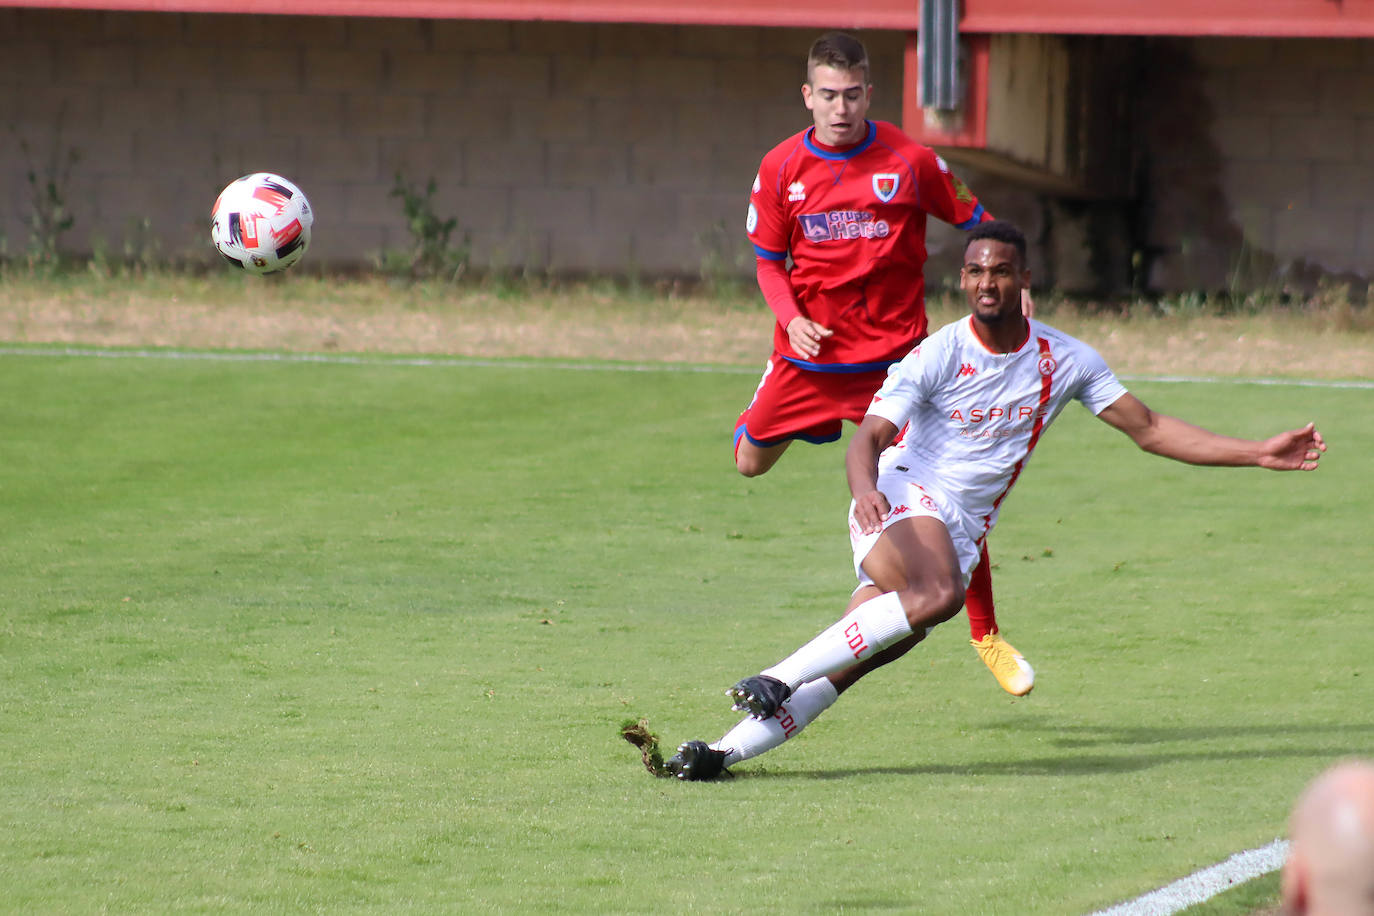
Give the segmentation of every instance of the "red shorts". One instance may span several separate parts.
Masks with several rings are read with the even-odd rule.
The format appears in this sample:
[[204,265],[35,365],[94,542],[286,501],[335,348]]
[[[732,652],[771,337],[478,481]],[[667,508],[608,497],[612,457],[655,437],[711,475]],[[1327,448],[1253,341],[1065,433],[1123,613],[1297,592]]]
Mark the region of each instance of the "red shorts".
[[829,372],[804,370],[775,353],[769,360],[752,401],[738,419],[735,431],[735,444],[744,435],[755,445],[767,447],[786,440],[798,439],[817,444],[836,441],[840,436],[844,419],[858,424],[866,413],[872,398],[887,377],[887,369],[857,372]]

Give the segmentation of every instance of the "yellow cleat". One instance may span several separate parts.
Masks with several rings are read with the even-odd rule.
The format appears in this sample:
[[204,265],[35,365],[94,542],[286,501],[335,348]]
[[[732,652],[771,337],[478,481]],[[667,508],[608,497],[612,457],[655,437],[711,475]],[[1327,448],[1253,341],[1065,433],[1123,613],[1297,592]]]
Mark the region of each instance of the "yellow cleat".
[[980,640],[971,640],[971,644],[977,651],[980,658],[993,674],[1003,689],[1014,696],[1026,696],[1034,687],[1034,670],[1021,654],[997,632],[990,632]]

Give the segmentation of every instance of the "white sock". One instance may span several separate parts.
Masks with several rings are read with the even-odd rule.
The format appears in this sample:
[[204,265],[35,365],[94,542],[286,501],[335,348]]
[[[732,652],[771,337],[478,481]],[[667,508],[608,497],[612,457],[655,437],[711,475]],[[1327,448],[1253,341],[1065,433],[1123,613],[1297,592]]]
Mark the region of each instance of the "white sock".
[[766,720],[760,720],[747,716],[711,747],[728,751],[724,762],[727,767],[759,755],[776,747],[795,735],[833,704],[838,695],[834,685],[825,677],[801,686],[780,708],[774,716]]
[[801,685],[847,668],[909,635],[913,632],[896,592],[888,592],[864,602],[787,658],[761,673],[785,682],[795,690]]

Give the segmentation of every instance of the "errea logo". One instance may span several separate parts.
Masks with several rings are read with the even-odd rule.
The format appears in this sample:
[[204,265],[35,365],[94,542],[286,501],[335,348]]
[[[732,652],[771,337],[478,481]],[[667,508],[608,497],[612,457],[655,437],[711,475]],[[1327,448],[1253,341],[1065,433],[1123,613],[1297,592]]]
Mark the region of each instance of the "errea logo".
[[788,200],[793,202],[802,201],[806,199],[804,184],[797,180],[788,186]]

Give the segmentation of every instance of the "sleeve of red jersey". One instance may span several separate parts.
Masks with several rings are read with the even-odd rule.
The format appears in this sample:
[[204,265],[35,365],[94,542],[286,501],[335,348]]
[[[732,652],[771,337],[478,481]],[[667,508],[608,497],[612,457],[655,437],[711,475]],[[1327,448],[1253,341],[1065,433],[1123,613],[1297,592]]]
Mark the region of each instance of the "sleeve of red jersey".
[[759,256],[756,261],[756,273],[758,284],[766,302],[777,318],[780,325],[785,329],[792,320],[802,314],[793,289],[785,262]]
[[788,246],[785,215],[778,186],[780,180],[778,168],[769,168],[769,157],[765,157],[753,184],[746,224],[748,234],[756,254],[756,274],[759,286],[766,302],[784,328],[801,312],[792,287],[786,265]]
[[918,160],[918,180],[922,204],[928,213],[961,229],[967,230],[981,222],[992,218],[965,183],[953,174],[944,160],[928,148],[922,147],[922,154]]
[[752,187],[746,225],[749,238],[758,256],[783,261],[787,258],[788,238],[786,227],[786,216],[778,183],[782,180],[780,169],[775,165],[770,168],[770,157],[765,157],[756,176]]

